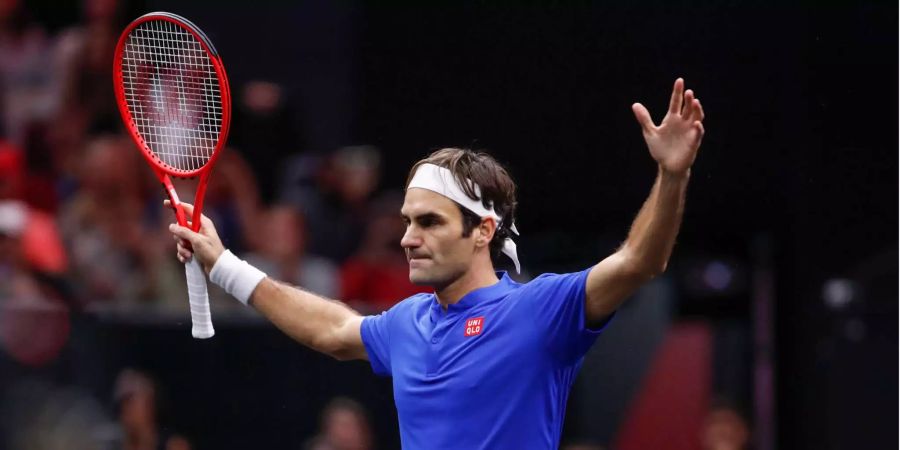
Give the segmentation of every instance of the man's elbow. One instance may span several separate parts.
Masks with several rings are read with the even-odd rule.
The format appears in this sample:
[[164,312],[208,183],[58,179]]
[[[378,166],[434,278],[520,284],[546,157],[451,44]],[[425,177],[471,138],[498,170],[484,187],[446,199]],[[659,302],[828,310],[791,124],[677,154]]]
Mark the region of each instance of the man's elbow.
[[628,271],[633,279],[638,280],[640,284],[648,282],[660,275],[664,273],[667,268],[667,261],[636,261],[628,266],[631,268]]
[[642,283],[649,281],[665,272],[667,266],[668,260],[643,257],[630,251],[626,248],[619,252],[624,256],[624,264],[625,272],[633,279]]
[[649,266],[646,270],[646,275],[648,278],[648,280],[656,277],[663,274],[666,271],[668,262],[667,259],[663,261]]
[[347,323],[322,336],[316,343],[314,349],[339,361],[345,361],[357,359],[364,357],[361,341],[353,338],[353,334],[348,331],[352,324]]
[[344,355],[347,353],[346,346],[343,345],[338,337],[337,333],[329,333],[319,337],[310,343],[309,347],[318,352],[324,354],[340,361],[346,360]]
[[345,349],[341,349],[337,351],[330,353],[329,356],[330,356],[338,361],[349,361],[353,360],[360,359],[359,355],[352,349],[347,348]]

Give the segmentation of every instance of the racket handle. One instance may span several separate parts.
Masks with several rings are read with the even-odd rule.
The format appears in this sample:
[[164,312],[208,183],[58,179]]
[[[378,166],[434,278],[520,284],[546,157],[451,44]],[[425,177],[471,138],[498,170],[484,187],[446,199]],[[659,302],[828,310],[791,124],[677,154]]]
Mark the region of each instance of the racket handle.
[[214,334],[208,297],[206,279],[200,264],[196,258],[191,258],[189,262],[185,264],[186,276],[192,322],[192,334],[194,338],[201,339],[211,338]]

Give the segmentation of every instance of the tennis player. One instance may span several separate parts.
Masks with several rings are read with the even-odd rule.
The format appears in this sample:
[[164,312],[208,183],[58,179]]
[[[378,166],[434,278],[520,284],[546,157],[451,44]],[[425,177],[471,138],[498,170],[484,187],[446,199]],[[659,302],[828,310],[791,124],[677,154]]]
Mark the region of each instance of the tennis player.
[[[410,281],[434,287],[434,294],[418,294],[404,300],[380,315],[363,317],[343,304],[272,279],[224,249],[209,218],[203,218],[199,234],[173,223],[180,260],[197,257],[213,281],[242,302],[254,307],[285,333],[306,346],[341,360],[367,359],[376,373],[392,377],[403,448],[410,449],[550,449],[558,447],[569,391],[586,353],[623,301],[641,285],[665,270],[680,224],[689,176],[704,132],[702,106],[680,78],[675,82],[667,115],[657,127],[644,106],[634,103],[633,110],[659,171],[652,191],[633,223],[627,238],[616,252],[581,273],[545,274],[525,284],[515,282],[504,272],[495,272],[491,255],[505,254],[520,268],[514,242],[515,185],[504,168],[488,155],[460,149],[441,149],[412,167],[401,212],[408,226],[401,242],[408,256]],[[189,241],[194,251],[188,251],[181,240]]]

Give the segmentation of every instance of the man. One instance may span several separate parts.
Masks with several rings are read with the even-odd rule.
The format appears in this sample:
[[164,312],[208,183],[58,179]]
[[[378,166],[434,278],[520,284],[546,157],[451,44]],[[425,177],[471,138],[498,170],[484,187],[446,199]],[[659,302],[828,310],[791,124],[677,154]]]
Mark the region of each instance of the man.
[[114,398],[118,415],[119,424],[121,428],[121,440],[115,448],[123,450],[154,450],[158,449],[173,450],[190,450],[191,446],[188,440],[181,435],[175,434],[162,423],[166,419],[160,416],[161,397],[158,384],[150,375],[134,369],[127,368],[118,373],[114,389]]
[[491,254],[500,250],[518,264],[514,236],[515,186],[504,169],[489,156],[458,149],[439,150],[412,168],[401,213],[408,226],[401,242],[408,256],[410,281],[434,287],[434,294],[416,294],[377,316],[363,317],[341,304],[273,280],[224,249],[211,222],[204,218],[199,234],[173,224],[169,230],[192,245],[193,254],[179,242],[177,254],[182,263],[196,254],[212,280],[240,300],[253,306],[284,332],[305,345],[339,359],[368,359],[376,373],[392,376],[403,447],[410,449],[546,449],[558,447],[568,393],[587,351],[620,304],[642,284],[664,271],[680,224],[688,178],[703,135],[703,110],[681,78],[675,82],[667,115],[657,127],[642,104],[632,106],[659,172],[651,193],[635,220],[626,241],[615,253],[583,272],[561,275],[545,274],[526,284],[515,283],[504,274],[494,272]]
[[336,397],[329,401],[321,414],[318,434],[303,445],[304,450],[373,450],[373,446],[368,413],[364,407],[354,400],[346,397]]

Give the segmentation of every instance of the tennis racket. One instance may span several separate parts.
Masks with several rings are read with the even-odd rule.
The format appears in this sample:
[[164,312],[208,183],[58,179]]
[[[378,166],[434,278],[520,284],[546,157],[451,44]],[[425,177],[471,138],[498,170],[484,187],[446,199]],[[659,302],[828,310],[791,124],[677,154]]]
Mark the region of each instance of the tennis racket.
[[[158,177],[171,201],[178,223],[195,231],[199,230],[204,196],[212,166],[225,144],[229,128],[231,107],[229,86],[222,61],[209,39],[201,30],[185,18],[167,12],[154,12],[142,16],[130,23],[123,32],[116,47],[113,65],[114,88],[121,117],[133,140]],[[195,257],[185,264],[192,323],[192,335],[196,338],[208,338],[214,335],[204,272]],[[171,181],[172,177],[191,179],[199,177],[191,220],[187,218]]]

